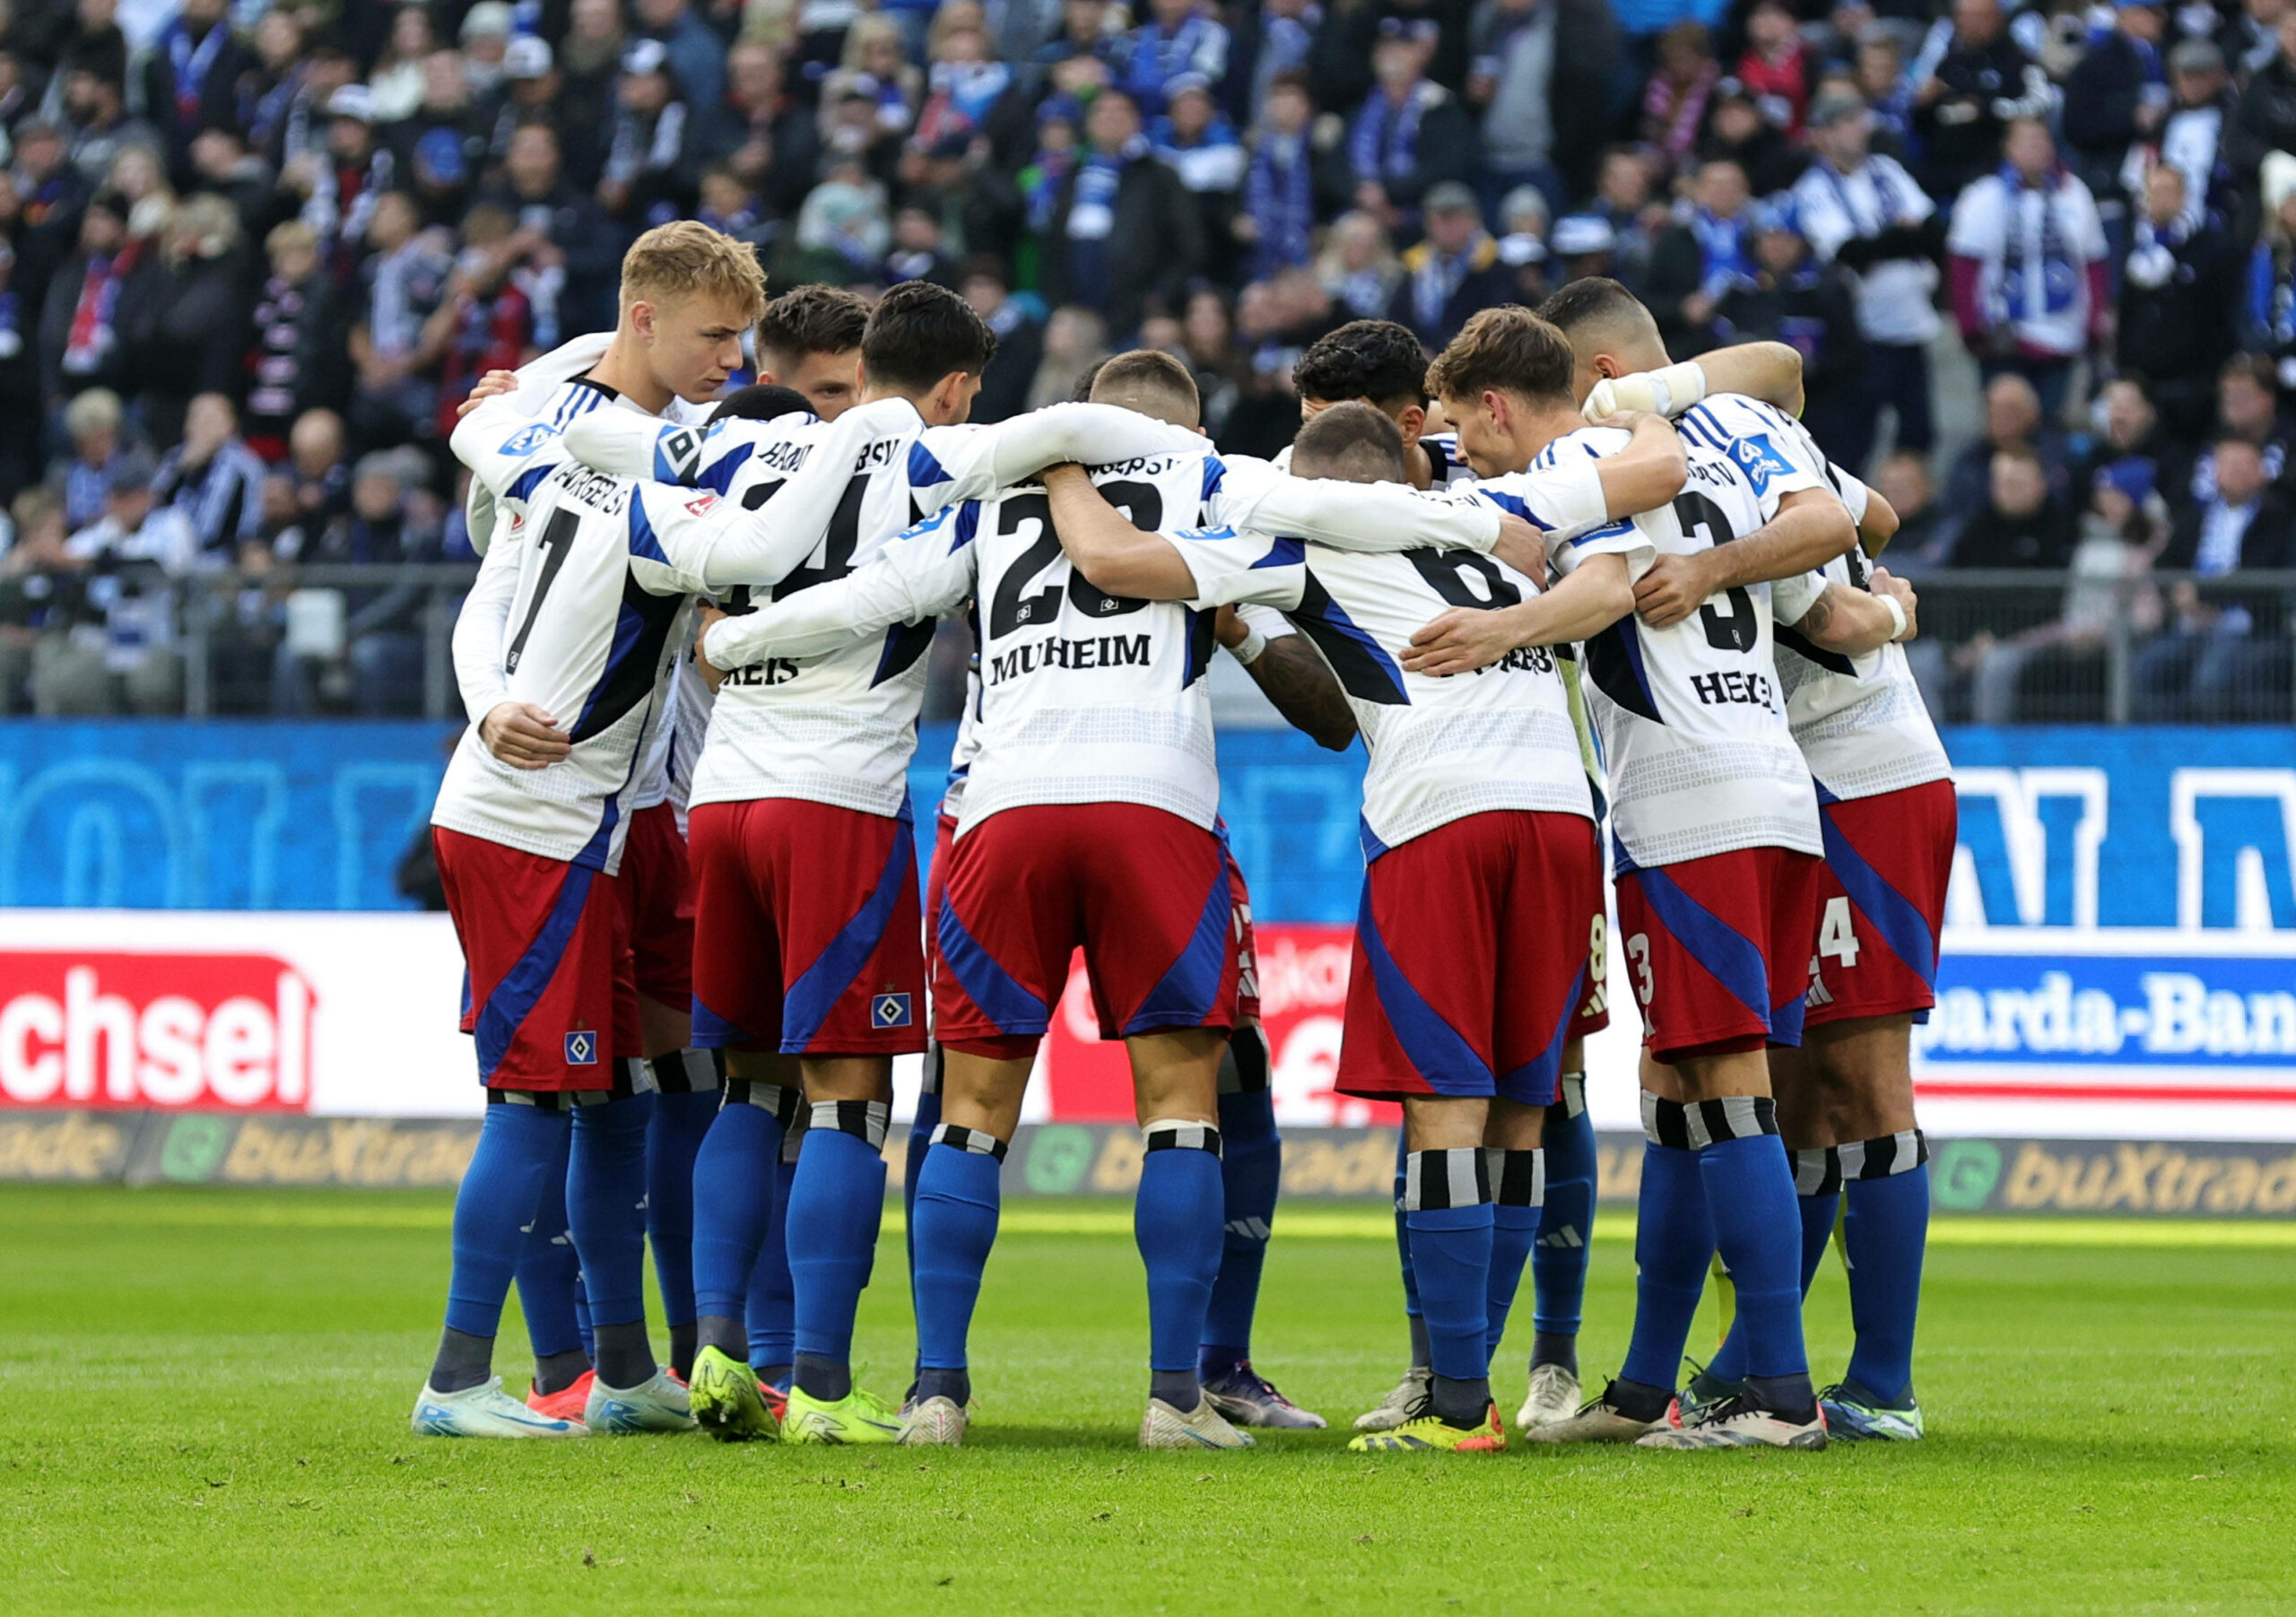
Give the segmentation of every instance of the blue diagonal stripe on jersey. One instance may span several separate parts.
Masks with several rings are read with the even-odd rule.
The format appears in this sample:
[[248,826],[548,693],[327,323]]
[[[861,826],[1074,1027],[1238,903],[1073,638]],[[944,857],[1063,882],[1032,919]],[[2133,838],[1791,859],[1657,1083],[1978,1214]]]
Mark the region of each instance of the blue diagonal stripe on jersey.
[[517,961],[490,992],[474,1027],[482,1080],[489,1080],[508,1053],[521,1025],[548,987],[578,926],[596,872],[585,866],[569,865],[549,913],[536,935]]
[[1758,946],[1683,891],[1660,866],[1643,869],[1638,878],[1644,895],[1660,923],[1732,996],[1768,1026],[1772,1023],[1773,1007],[1770,1004],[1767,965]]
[[735,474],[747,463],[752,454],[753,445],[744,441],[735,445],[718,459],[702,467],[696,480],[698,485],[724,496],[729,496]]
[[1413,1069],[1439,1094],[1488,1095],[1493,1080],[1489,1067],[1464,1038],[1426,1002],[1387,952],[1374,918],[1370,882],[1367,875],[1359,912],[1358,936],[1372,970],[1374,987],[1383,1014]]
[[909,454],[907,466],[908,482],[912,488],[924,488],[952,481],[951,475],[921,440],[913,441]]
[[1520,517],[1544,531],[1552,531],[1552,525],[1543,519],[1520,496],[1488,487],[1478,487],[1475,491],[1503,510]]
[[1373,831],[1367,816],[1359,815],[1361,849],[1367,865],[1391,850]]
[[625,599],[618,614],[613,638],[611,643],[604,665],[585,701],[574,728],[575,733],[584,732],[587,722],[601,699],[613,683],[614,674],[636,648],[646,627],[646,619]]
[[947,554],[952,555],[972,543],[977,538],[978,528],[979,505],[978,500],[966,500],[955,509],[952,535]]
[[1301,564],[1304,561],[1304,543],[1297,538],[1279,538],[1273,541],[1266,553],[1251,564],[1251,570],[1278,568]]
[[1223,482],[1226,469],[1222,461],[1215,455],[1207,455],[1204,459],[1201,497],[1202,501],[1209,501],[1220,489]]
[[524,500],[530,498],[537,486],[556,470],[559,463],[552,463],[548,465],[531,467],[516,480],[506,491],[506,499]]
[[898,902],[905,879],[913,879],[916,862],[912,818],[905,797],[889,857],[868,900],[785,993],[781,1048],[787,1055],[804,1054],[825,1020],[876,951]]
[[1842,835],[1833,819],[1821,809],[1825,861],[1855,906],[1871,922],[1884,945],[1934,988],[1937,947],[1927,921],[1919,908],[1895,889]]
[[1558,1093],[1561,1055],[1585,990],[1587,969],[1583,964],[1575,975],[1560,1021],[1546,1048],[1532,1060],[1500,1075],[1497,1082],[1500,1093],[1528,1104],[1552,1105]]
[[633,487],[629,490],[629,548],[631,554],[667,566],[668,560],[653,528],[639,488]]
[[944,895],[936,925],[935,940],[941,958],[971,1002],[1007,1037],[1044,1033],[1048,1024],[1048,1007],[1020,984],[970,934],[958,917],[955,905]]
[[1233,900],[1226,858],[1221,858],[1205,906],[1187,945],[1121,1030],[1126,1037],[1160,1027],[1200,1026],[1218,995],[1226,953],[1228,931],[1233,921]]

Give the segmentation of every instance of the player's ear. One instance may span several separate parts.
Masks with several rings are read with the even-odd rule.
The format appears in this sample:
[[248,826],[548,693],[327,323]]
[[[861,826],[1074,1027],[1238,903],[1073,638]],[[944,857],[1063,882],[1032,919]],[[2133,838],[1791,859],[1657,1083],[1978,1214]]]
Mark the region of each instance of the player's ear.
[[631,326],[643,342],[652,343],[656,335],[656,308],[648,301],[640,299],[631,305]]
[[1425,430],[1427,412],[1424,406],[1414,404],[1405,407],[1396,420],[1396,424],[1406,448],[1415,444]]
[[1598,352],[1592,361],[1593,372],[1597,380],[1615,379],[1629,373],[1613,356]]

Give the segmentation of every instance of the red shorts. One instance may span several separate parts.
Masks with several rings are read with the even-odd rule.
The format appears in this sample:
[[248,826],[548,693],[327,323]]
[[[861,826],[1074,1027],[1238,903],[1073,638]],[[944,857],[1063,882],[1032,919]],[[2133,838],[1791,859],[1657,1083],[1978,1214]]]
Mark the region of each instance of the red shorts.
[[944,813],[937,815],[934,849],[924,893],[923,917],[923,947],[927,994],[931,994],[940,971],[936,934],[955,834],[956,817]]
[[913,830],[908,807],[891,818],[799,799],[776,798],[702,804],[690,811],[689,828],[697,903],[692,1030],[696,1047],[817,1056],[911,1054],[925,1048],[925,994]]
[[1646,1046],[1659,1061],[1799,1044],[1821,861],[1812,856],[1776,847],[1760,847],[1622,874],[1616,882],[1618,919],[1626,971],[1642,1007]]
[[475,1036],[482,1080],[491,1088],[544,1091],[605,1091],[617,1087],[618,1058],[640,1055],[636,991],[628,965],[627,914],[615,876],[436,826],[432,835],[440,880],[466,961],[467,982],[461,1029]]
[[1227,851],[1217,835],[1170,813],[1126,802],[1010,808],[977,823],[953,843],[936,930],[939,965],[934,986],[936,1034],[945,1045],[1015,1060],[1030,1053],[1065,990],[1072,952],[1081,945],[1102,1038],[1110,1039],[1170,1028],[1235,1026],[1239,960],[1238,917]]
[[1591,821],[1570,814],[1510,810],[1478,813],[1448,823],[1379,854],[1367,869],[1348,988],[1343,1043],[1334,1088],[1348,1095],[1389,1099],[1409,1096],[1500,1097],[1539,1107],[1555,1100],[1561,1058],[1586,987],[1587,917],[1602,909],[1600,854]]
[[686,841],[677,828],[675,809],[666,802],[631,814],[621,865],[619,885],[629,913],[628,927],[637,991],[641,996],[683,1011],[691,1000],[695,902]]
[[[1582,1039],[1607,1028],[1610,1021],[1607,998],[1608,919],[1605,908],[1599,901],[1587,924],[1588,951],[1587,973],[1582,995],[1570,1029],[1569,1039]],[[1599,830],[1596,834],[1598,855],[1602,841]]]
[[1950,779],[1860,799],[1822,800],[1821,812],[1826,852],[1819,882],[1817,940],[1805,1019],[1809,1024],[1910,1013],[1922,1021],[1932,1005],[1943,912],[1956,840],[1957,797]]
[[1223,829],[1220,833],[1231,886],[1234,933],[1238,957],[1238,980],[1235,1024],[1238,1028],[1257,1024],[1261,1017],[1256,949],[1249,897],[1242,873],[1227,844]]

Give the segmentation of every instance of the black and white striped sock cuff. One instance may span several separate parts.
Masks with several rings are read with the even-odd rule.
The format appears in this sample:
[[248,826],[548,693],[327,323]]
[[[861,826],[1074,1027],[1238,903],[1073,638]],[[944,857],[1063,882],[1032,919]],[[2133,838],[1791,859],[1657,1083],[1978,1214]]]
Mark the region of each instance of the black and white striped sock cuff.
[[1486,1178],[1492,1188],[1492,1200],[1499,1205],[1534,1208],[1543,1207],[1545,1186],[1544,1152],[1540,1149],[1507,1149],[1485,1147]]
[[928,1040],[922,1062],[920,1090],[921,1094],[932,1095],[940,1093],[944,1058],[943,1046],[936,1040]]
[[890,1106],[887,1102],[855,1100],[826,1100],[811,1103],[808,1127],[840,1132],[865,1141],[874,1149],[882,1150],[889,1128]]
[[770,1112],[786,1130],[796,1122],[804,1103],[800,1088],[760,1082],[728,1078],[726,1090],[726,1104],[750,1104]]
[[1797,1195],[1806,1197],[1838,1193],[1842,1182],[1841,1163],[1834,1147],[1796,1149],[1792,1154]]
[[1881,1178],[1911,1171],[1929,1161],[1925,1134],[1918,1128],[1866,1141],[1845,1143],[1835,1148],[1839,1156],[1840,1176],[1844,1181]]
[[617,1063],[623,1092],[631,1094],[655,1092],[658,1086],[650,1063],[643,1057],[624,1057]]
[[720,1088],[724,1080],[721,1052],[689,1048],[648,1060],[655,1088],[663,1094],[706,1093]]
[[1583,1072],[1561,1074],[1558,1084],[1558,1097],[1554,1105],[1562,1108],[1566,1117],[1576,1118],[1586,1111],[1586,1076]]
[[1471,1206],[1492,1201],[1488,1155],[1482,1147],[1413,1152],[1407,1154],[1404,1212],[1424,1211]]
[[1217,1091],[1222,1094],[1253,1093],[1266,1090],[1270,1084],[1270,1052],[1265,1030],[1256,1022],[1232,1029],[1220,1071]]
[[1715,1143],[1778,1134],[1775,1100],[1768,1097],[1733,1096],[1691,1103],[1670,1102],[1645,1091],[1640,1094],[1645,1135],[1655,1144],[1677,1149],[1701,1150]]
[[970,1153],[990,1156],[1000,1163],[1005,1160],[1009,1143],[984,1132],[945,1123],[935,1126],[930,1135],[930,1144],[944,1144]]
[[1205,1150],[1218,1159],[1222,1152],[1221,1134],[1215,1126],[1200,1121],[1152,1120],[1143,1126],[1144,1150],[1148,1152],[1176,1149]]

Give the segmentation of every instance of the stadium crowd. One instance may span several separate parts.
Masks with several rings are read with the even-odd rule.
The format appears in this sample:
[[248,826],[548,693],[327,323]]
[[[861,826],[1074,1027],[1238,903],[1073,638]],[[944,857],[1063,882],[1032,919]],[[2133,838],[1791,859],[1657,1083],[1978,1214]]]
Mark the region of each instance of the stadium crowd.
[[[2132,631],[2135,717],[2285,718],[2291,671],[2280,597],[2131,582],[2152,568],[2209,575],[2296,561],[2284,390],[2296,385],[2296,4],[2093,5],[1687,0],[453,0],[403,4],[206,0],[0,0],[0,500],[10,517],[0,575],[0,705],[46,713],[182,711],[184,620],[200,613],[218,712],[421,711],[424,591],[408,587],[294,592],[297,564],[469,561],[446,436],[476,378],[613,322],[615,265],[646,227],[691,216],[753,243],[777,290],[816,281],[874,291],[916,278],[961,290],[1001,339],[976,420],[1062,397],[1098,357],[1138,343],[1186,360],[1222,448],[1272,454],[1298,425],[1292,366],[1315,337],[1361,316],[1395,317],[1437,351],[1481,308],[1537,301],[1568,278],[1613,274],[1647,300],[1676,352],[1773,336],[1803,352],[1812,431],[1835,461],[1870,474],[1904,517],[1906,569],[2057,569],[2062,584],[2001,595],[1918,660],[1931,705],[1953,717],[2014,719],[2044,672]],[[1945,459],[1940,424],[1981,417],[1982,431]]]

